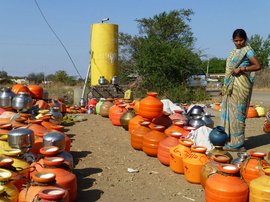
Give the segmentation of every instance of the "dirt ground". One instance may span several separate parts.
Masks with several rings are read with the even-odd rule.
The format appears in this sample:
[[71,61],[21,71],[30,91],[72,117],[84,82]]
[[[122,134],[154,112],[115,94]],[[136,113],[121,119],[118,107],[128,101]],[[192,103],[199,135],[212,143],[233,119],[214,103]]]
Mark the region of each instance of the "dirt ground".
[[[90,114],[83,114],[88,120],[81,122],[77,122],[72,126],[66,127],[67,133],[72,138],[72,143],[71,154],[73,155],[75,163],[75,168],[74,172],[78,178],[78,202],[103,201],[179,201],[187,202],[191,201],[204,202],[204,191],[201,185],[193,184],[186,181],[184,175],[174,173],[170,168],[161,164],[157,158],[147,156],[143,151],[138,151],[133,149],[130,144],[130,134],[122,127],[113,126],[108,118],[104,118],[98,115]],[[270,134],[264,134],[262,129],[263,125],[264,117],[259,118],[252,118],[246,120],[246,146],[248,150],[253,149],[264,152],[269,152]],[[219,122],[219,112],[208,107],[207,111],[214,115],[213,120],[217,126]],[[128,172],[129,168],[139,171],[132,173]]]

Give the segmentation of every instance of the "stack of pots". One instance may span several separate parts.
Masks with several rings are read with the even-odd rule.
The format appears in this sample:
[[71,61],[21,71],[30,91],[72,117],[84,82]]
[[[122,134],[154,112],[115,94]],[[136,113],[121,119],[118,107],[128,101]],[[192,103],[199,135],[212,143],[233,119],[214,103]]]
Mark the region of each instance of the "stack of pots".
[[76,200],[77,194],[77,179],[76,175],[72,173],[69,169],[69,167],[65,166],[64,162],[65,162],[64,158],[60,157],[43,157],[45,158],[41,158],[38,162],[35,162],[31,164],[31,168],[33,168],[30,174],[31,178],[33,178],[39,172],[45,172],[54,173],[55,177],[56,183],[68,191],[69,195],[69,201],[73,202]]

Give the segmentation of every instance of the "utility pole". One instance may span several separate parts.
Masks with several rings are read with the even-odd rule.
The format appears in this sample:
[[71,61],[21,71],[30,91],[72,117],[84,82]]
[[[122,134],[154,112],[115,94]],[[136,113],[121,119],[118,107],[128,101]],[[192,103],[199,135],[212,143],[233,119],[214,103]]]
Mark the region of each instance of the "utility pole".
[[208,77],[209,69],[209,63],[210,63],[208,58],[207,65],[207,70],[206,74]]

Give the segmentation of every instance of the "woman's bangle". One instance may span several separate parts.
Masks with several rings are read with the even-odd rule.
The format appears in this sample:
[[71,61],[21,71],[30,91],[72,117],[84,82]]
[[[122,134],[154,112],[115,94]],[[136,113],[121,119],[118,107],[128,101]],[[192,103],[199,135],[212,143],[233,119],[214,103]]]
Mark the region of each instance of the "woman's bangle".
[[247,70],[247,66],[245,66],[245,72],[249,71]]

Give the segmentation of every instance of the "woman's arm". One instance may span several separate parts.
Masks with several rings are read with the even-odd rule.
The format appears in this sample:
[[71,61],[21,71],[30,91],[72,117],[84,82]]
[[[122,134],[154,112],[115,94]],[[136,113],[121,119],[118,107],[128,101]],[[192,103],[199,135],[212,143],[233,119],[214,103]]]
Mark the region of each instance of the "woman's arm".
[[249,58],[250,64],[251,65],[246,66],[244,71],[248,72],[257,71],[261,69],[260,64],[256,56],[253,56]]

